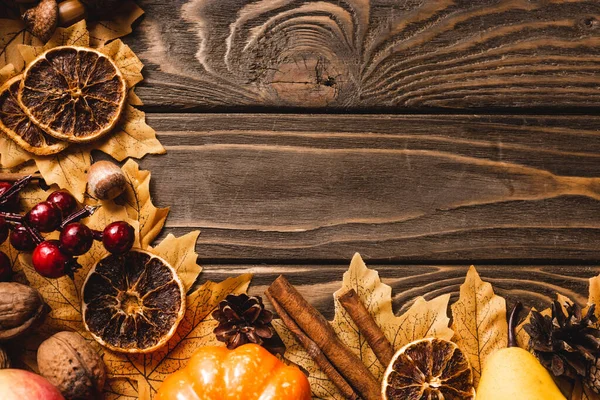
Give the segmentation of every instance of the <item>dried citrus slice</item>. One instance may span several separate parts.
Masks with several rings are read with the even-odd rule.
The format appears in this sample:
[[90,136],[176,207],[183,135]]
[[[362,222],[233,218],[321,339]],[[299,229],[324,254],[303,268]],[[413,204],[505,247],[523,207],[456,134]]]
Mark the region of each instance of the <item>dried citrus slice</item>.
[[100,344],[114,351],[130,353],[146,353],[154,351],[162,346],[172,337],[185,312],[185,290],[175,270],[163,259],[143,250],[134,249],[122,255],[110,255],[100,260],[90,271],[83,286],[83,319],[85,327]]
[[4,83],[0,88],[0,130],[25,150],[36,155],[44,156],[58,153],[65,149],[69,144],[65,142],[60,142],[54,138],[44,133],[42,129],[33,124],[27,115],[21,108],[17,100],[19,87],[21,80],[21,76],[17,76]]
[[403,347],[395,354],[384,375],[382,386],[383,400],[462,400],[475,399],[475,390],[473,384],[473,374],[466,355],[461,351],[455,343],[433,338],[427,338],[410,343]]
[[94,140],[111,131],[117,123],[125,103],[127,87],[119,69],[109,57],[93,49],[70,46],[63,46],[48,50],[35,59],[25,70],[18,97],[20,104],[32,121],[46,132],[58,139],[78,143]]

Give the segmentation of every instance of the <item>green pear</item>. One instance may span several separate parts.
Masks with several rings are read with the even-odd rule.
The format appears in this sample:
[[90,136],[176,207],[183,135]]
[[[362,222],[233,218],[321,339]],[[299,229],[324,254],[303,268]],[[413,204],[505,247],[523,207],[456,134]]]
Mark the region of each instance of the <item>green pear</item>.
[[514,331],[515,319],[520,305],[518,302],[511,314],[509,322],[509,347],[498,350],[489,357],[484,365],[476,395],[476,400],[566,400],[565,396],[560,391],[550,374],[534,355],[523,349],[517,347]]

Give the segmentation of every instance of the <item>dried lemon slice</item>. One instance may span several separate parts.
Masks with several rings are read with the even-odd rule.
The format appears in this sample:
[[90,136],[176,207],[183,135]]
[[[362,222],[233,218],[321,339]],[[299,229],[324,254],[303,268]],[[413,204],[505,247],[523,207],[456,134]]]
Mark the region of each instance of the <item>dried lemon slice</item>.
[[127,87],[119,69],[109,57],[93,49],[70,46],[64,46],[51,49],[37,57],[26,69],[20,87],[18,99],[23,109],[35,124],[57,139],[79,143],[92,141],[111,131],[117,123],[125,103]]
[[185,290],[175,270],[163,259],[143,250],[135,249],[119,256],[111,255],[100,260],[90,271],[83,286],[83,321],[86,328],[100,344],[114,351],[130,353],[148,353],[156,350],[165,344],[172,337],[185,313]]
[[21,108],[17,100],[19,87],[21,80],[21,76],[17,76],[4,83],[0,89],[0,131],[4,133],[18,145],[25,150],[36,155],[44,156],[59,153],[67,147],[68,143],[59,141],[43,132],[39,127],[32,123],[28,116]]
[[473,384],[473,373],[466,356],[455,343],[444,340],[432,338],[427,338],[407,344],[395,354],[384,375],[382,386],[382,395],[384,400],[429,400],[433,399],[448,400],[466,400],[475,399],[475,390]]

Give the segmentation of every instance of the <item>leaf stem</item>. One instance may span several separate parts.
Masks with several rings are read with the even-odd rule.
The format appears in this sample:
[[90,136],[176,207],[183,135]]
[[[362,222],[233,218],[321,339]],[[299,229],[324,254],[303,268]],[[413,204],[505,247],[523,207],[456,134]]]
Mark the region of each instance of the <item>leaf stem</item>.
[[509,318],[508,325],[508,347],[518,347],[516,336],[516,326],[518,315],[522,307],[521,303],[517,301],[512,310]]

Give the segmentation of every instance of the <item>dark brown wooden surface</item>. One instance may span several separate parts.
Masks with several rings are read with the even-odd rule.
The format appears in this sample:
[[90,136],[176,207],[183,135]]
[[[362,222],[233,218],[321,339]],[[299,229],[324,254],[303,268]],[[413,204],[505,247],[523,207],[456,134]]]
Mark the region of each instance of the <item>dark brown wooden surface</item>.
[[547,108],[575,111],[600,106],[600,74],[600,3],[596,0],[344,0],[315,1],[291,0],[140,0],[147,16],[128,41],[135,51],[142,55],[147,66],[147,80],[138,91],[150,109],[237,109],[263,107],[322,108],[345,110],[386,109],[396,111],[411,109],[500,109]]
[[257,274],[251,292],[259,293],[280,274],[285,274],[326,316],[332,316],[332,292],[337,289],[353,254],[358,251],[394,289],[396,310],[408,306],[418,294],[429,298],[447,292],[457,293],[469,264],[476,264],[482,276],[511,301],[518,298],[539,308],[547,304],[557,291],[585,303],[588,278],[600,272],[600,118],[600,2],[594,0],[398,0],[296,1],[292,0],[140,0],[147,14],[127,42],[144,60],[146,80],[138,90],[151,124],[168,150],[168,155],[144,158],[141,166],[152,171],[155,203],[173,207],[163,235],[202,229],[197,248],[205,279],[220,279],[247,271]]

